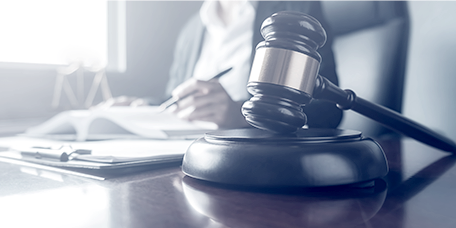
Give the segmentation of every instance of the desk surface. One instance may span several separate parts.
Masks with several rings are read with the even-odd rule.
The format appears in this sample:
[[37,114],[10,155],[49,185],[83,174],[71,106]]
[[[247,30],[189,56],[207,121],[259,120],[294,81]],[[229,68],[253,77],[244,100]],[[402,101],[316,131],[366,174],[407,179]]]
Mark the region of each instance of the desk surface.
[[408,227],[412,228],[429,227],[454,227],[456,223],[456,176],[455,157],[434,149],[412,140],[401,140],[380,141],[389,160],[390,172],[383,180],[377,180],[374,188],[360,189],[333,188],[280,191],[264,191],[226,188],[195,180],[184,175],[178,167],[163,168],[102,181],[64,175],[0,162],[0,227],[187,227],[324,227]]

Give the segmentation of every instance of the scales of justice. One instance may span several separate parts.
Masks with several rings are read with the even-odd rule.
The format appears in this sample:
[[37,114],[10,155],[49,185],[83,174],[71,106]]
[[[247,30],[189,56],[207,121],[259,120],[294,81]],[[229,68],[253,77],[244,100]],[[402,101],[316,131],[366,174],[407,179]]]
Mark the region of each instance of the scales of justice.
[[342,110],[350,109],[374,120],[398,132],[434,147],[452,153],[456,153],[456,144],[451,140],[391,110],[358,97],[353,91],[341,89],[322,76],[318,75],[319,65],[322,60],[317,51],[326,41],[326,33],[319,22],[311,16],[302,13],[284,11],[273,14],[262,23],[261,32],[265,40],[258,44],[247,89],[254,96],[243,104],[242,112],[248,123],[256,128],[246,129],[223,130],[208,133],[203,137],[195,141],[187,150],[182,165],[182,170],[186,175],[198,179],[223,184],[253,187],[321,187],[341,185],[372,186],[374,180],[385,176],[388,172],[387,160],[381,146],[371,138],[364,137],[360,131],[337,129],[302,128],[308,120],[301,107],[309,103],[313,99],[321,99],[333,102]]

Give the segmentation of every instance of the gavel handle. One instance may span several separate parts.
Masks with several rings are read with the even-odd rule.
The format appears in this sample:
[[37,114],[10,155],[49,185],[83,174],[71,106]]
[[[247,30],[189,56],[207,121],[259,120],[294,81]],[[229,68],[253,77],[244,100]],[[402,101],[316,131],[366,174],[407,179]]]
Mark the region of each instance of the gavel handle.
[[318,74],[313,94],[313,98],[335,102],[340,109],[346,110],[350,109],[358,113],[374,120],[382,124],[391,129],[429,145],[448,152],[456,153],[456,145],[452,140],[445,137],[414,121],[409,119],[394,111],[380,105],[375,104],[359,97],[351,90],[343,90]]

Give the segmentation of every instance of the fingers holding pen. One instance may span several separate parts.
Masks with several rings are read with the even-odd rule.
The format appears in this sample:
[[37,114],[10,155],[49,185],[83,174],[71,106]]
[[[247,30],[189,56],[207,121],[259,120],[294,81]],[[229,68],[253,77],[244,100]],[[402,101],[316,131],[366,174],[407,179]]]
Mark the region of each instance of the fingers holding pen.
[[183,98],[191,94],[198,92],[200,89],[199,87],[198,89],[199,80],[197,80],[192,78],[177,86],[172,92],[172,96],[178,100]]
[[207,96],[195,94],[186,97],[182,99],[177,102],[174,109],[173,108],[173,113],[177,115],[179,118],[187,120],[195,120],[199,117],[206,114],[203,114],[208,111],[208,107],[212,103],[211,99]]
[[240,127],[244,127],[248,125],[240,111],[243,101],[237,102],[233,101],[223,87],[217,80],[205,81],[200,81],[192,79],[184,83],[173,91],[173,97],[178,100],[176,104],[170,107],[170,110],[179,118],[191,121],[203,121],[215,123],[222,128],[229,127],[233,128]]
[[209,95],[220,85],[218,82],[214,82],[204,81],[194,79],[190,79],[177,87],[172,93],[173,97],[175,97],[178,101],[173,109],[173,113],[183,115],[182,111],[188,109],[192,109],[194,113],[194,111],[199,109],[207,105],[211,100]]

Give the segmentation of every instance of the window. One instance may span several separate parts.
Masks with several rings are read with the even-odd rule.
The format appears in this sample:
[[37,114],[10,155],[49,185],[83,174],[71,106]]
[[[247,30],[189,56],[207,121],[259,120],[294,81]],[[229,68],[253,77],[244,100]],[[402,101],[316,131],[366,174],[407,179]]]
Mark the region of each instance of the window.
[[52,67],[56,65],[66,65],[77,62],[87,66],[107,66],[108,70],[125,71],[125,2],[121,1],[93,0],[13,0],[9,1],[0,1],[0,67]]

